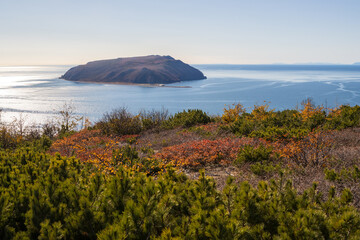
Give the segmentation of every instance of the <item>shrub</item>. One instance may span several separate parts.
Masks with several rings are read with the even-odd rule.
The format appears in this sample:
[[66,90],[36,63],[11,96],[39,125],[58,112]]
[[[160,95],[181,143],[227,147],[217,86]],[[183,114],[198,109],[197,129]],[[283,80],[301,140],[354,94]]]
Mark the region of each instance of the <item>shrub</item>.
[[274,127],[268,127],[253,131],[249,134],[249,137],[253,137],[260,138],[267,140],[273,141],[291,139],[301,139],[307,136],[309,132],[307,129],[299,128],[294,128]]
[[137,136],[131,135],[123,136],[120,138],[110,138],[112,137],[102,135],[99,130],[90,130],[84,129],[74,135],[60,139],[54,142],[49,151],[54,154],[58,152],[62,155],[67,157],[74,156],[81,160],[81,162],[90,163],[95,168],[113,175],[119,167],[123,167],[137,171],[141,171],[150,174],[155,174],[164,169],[165,165],[158,161],[158,160],[146,157],[140,158],[136,148],[129,145],[135,141]]
[[90,161],[92,159],[98,159],[104,162],[106,158],[111,158],[113,150],[117,148],[120,141],[120,139],[113,138],[106,136],[102,135],[99,130],[89,130],[85,129],[68,137],[65,137],[54,142],[50,148],[50,152],[53,153],[59,152],[63,156],[75,156],[84,162]]
[[222,116],[221,115],[221,119],[223,123],[232,123],[236,121],[246,112],[242,104],[238,103],[239,104],[232,104],[231,106],[227,106],[227,108],[224,108],[224,112]]
[[331,111],[327,117],[327,121],[325,124],[324,128],[327,129],[335,129],[339,130],[350,127],[355,127],[360,125],[360,106],[357,106],[351,107],[347,105],[343,105],[338,108],[331,110]]
[[262,176],[278,171],[282,168],[281,167],[278,163],[278,165],[274,165],[273,163],[267,161],[263,161],[261,162],[257,162],[251,165],[250,168],[250,169],[255,175]]
[[356,165],[348,169],[344,168],[339,172],[337,172],[333,169],[326,169],[324,170],[325,176],[325,178],[331,181],[350,181],[354,183],[356,183],[360,181],[360,170],[358,166]]
[[328,170],[330,169],[325,169],[324,171],[325,175],[325,179],[329,180],[330,181],[336,181],[339,177],[337,173],[336,173],[334,169]]
[[251,145],[246,145],[240,148],[239,153],[236,160],[237,163],[246,163],[248,162],[253,163],[265,161],[271,160],[270,159],[273,151],[271,147],[267,147],[261,144],[257,147],[255,147]]
[[[268,182],[260,181],[256,187],[246,182],[237,183],[230,177],[223,191],[218,190],[214,179],[207,177],[202,170],[198,179],[190,180],[183,174],[176,173],[174,169],[167,168],[163,174],[153,177],[121,167],[113,174],[106,174],[96,169],[92,169],[73,158],[61,157],[60,155],[50,156],[30,148],[24,148],[13,151],[0,151],[0,238],[5,239],[172,239],[353,239],[357,239],[360,233],[360,214],[352,204],[354,196],[348,189],[344,189],[341,194],[336,194],[333,187],[327,200],[317,189],[316,184],[299,194],[290,181],[274,180]],[[136,158],[130,149],[127,156]]]
[[265,121],[270,118],[274,116],[274,109],[270,109],[269,111],[269,105],[265,103],[266,104],[260,105],[255,105],[251,113],[252,116],[254,120],[259,121]]
[[42,124],[41,129],[42,127],[42,134],[50,138],[50,139],[54,139],[54,138],[59,131],[59,129],[55,122],[51,121],[47,121],[46,123]]
[[303,123],[302,120],[300,112],[296,110],[285,110],[281,111],[278,111],[269,118],[267,120],[265,125],[268,126],[272,126],[288,128],[292,129],[301,128]]
[[[344,106],[334,109],[326,109],[322,106],[316,106],[311,99],[307,99],[302,102],[302,110],[286,110],[277,112],[270,110],[268,105],[255,105],[251,113],[246,113],[237,105],[233,108],[225,109],[225,112],[222,117],[222,122],[225,123],[220,129],[228,130],[240,136],[245,136],[263,138],[274,141],[281,139],[290,139],[294,138],[301,139],[307,136],[308,133],[317,129],[319,130],[344,129],[344,128],[360,126],[360,106],[356,106],[352,107],[348,106]],[[329,115],[326,111],[330,111]]]
[[11,148],[16,148],[16,147],[18,144],[18,140],[19,140],[16,135],[15,135],[13,131],[10,131],[10,129],[4,126],[0,127],[0,148],[8,149]]
[[300,140],[296,139],[292,139],[282,147],[279,151],[281,156],[289,160],[289,164],[297,166],[305,167],[310,166],[312,167],[319,166],[325,167],[330,156],[330,151],[333,145],[331,140],[325,138],[326,132],[311,132],[307,136]]
[[95,128],[100,129],[104,134],[109,135],[113,135],[117,136],[137,134],[141,132],[142,128],[142,124],[139,116],[135,116],[129,112],[124,107],[112,111],[111,113],[106,113],[100,121],[95,124]]
[[154,110],[146,111],[144,110],[140,111],[139,116],[142,123],[142,127],[146,130],[158,127],[165,121],[169,118],[169,113],[167,109],[162,108],[161,110]]
[[248,136],[255,128],[255,123],[246,118],[243,117],[238,119],[230,125],[230,128],[232,132],[240,136]]
[[234,161],[236,157],[239,147],[242,145],[248,144],[252,142],[252,140],[244,138],[242,139],[235,139],[223,138],[225,139],[210,140],[206,140],[194,141],[185,143],[178,145],[167,147],[162,149],[162,151],[156,154],[154,158],[159,158],[176,166],[193,167],[203,166],[207,164],[228,164]]
[[72,102],[68,103],[64,103],[57,111],[58,116],[57,117],[58,126],[61,126],[57,129],[59,129],[58,134],[62,137],[67,136],[72,133],[77,129],[78,125],[78,123],[82,121],[83,117],[77,115],[75,111],[76,111],[76,109]]
[[166,128],[172,128],[181,126],[182,127],[190,127],[199,124],[206,124],[210,122],[211,122],[211,118],[204,112],[202,110],[196,109],[189,109],[189,110],[177,113],[173,116],[168,119],[167,121],[163,122],[163,126]]

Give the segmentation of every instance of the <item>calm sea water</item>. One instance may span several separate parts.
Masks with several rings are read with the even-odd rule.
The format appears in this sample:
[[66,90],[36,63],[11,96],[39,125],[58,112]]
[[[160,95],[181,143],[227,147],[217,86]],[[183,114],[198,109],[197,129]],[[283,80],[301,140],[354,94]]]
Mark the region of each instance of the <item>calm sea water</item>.
[[211,114],[221,114],[225,105],[239,102],[249,109],[256,104],[261,104],[265,101],[269,102],[270,107],[279,110],[295,108],[300,105],[301,101],[309,97],[313,98],[316,104],[321,104],[331,107],[342,104],[360,105],[360,65],[194,65],[199,69],[209,78],[205,80],[192,81],[173,84],[169,86],[190,86],[190,88],[174,88],[129,86],[119,85],[78,83],[57,79],[72,66],[1,67],[0,68],[0,107],[3,111],[2,116],[2,121],[10,121],[22,115],[29,122],[43,122],[52,117],[65,103],[72,104],[75,108],[78,115],[87,116],[93,121],[99,119],[105,113],[119,107],[127,107],[129,111],[136,113],[141,110],[146,110],[166,108],[169,112],[174,113],[187,109],[201,109]]

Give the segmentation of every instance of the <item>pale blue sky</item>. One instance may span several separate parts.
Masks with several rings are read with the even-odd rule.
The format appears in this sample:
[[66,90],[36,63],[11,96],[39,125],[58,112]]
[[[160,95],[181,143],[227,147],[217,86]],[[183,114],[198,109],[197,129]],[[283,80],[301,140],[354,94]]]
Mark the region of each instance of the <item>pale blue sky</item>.
[[81,64],[92,60],[154,54],[169,55],[189,63],[237,63],[242,64],[275,63],[305,63],[312,62],[351,63],[360,61],[360,0],[354,0],[183,0],[97,0],[0,0],[0,65],[72,64]]

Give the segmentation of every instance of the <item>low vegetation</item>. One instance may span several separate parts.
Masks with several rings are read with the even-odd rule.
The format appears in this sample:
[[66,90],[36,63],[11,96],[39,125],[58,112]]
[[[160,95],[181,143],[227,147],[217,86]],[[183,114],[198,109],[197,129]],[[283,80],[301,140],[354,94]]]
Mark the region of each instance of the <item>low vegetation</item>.
[[0,123],[0,239],[244,239],[358,239],[360,229],[360,107],[342,106],[332,110],[317,106],[308,98],[298,110],[274,111],[265,104],[246,112],[241,104],[228,105],[221,116],[211,116],[200,110],[187,110],[171,116],[166,110],[142,111],[138,114],[131,114],[125,107],[106,114],[101,120],[93,124],[75,115],[75,111],[68,104],[59,114],[59,119],[49,121],[40,128],[25,125],[22,117],[10,124]]

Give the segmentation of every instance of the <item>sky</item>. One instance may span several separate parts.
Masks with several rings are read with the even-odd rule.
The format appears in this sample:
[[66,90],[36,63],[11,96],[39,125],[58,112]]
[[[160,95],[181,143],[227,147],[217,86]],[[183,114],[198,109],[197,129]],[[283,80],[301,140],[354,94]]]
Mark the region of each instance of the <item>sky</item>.
[[233,64],[311,63],[340,63],[349,64],[360,61],[360,0],[183,0],[179,1],[171,0],[33,0],[0,0],[0,66],[17,65],[47,65],[60,64],[69,65],[82,64],[94,60],[147,55],[168,55],[191,64],[210,64],[214,63]]

